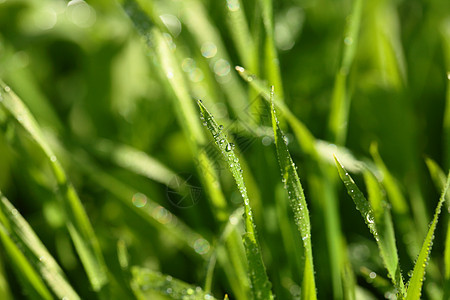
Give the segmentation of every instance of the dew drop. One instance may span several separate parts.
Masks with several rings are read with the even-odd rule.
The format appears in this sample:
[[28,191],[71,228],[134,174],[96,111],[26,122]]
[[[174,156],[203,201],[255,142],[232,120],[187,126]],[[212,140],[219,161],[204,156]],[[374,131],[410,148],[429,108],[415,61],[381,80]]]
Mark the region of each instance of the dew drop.
[[347,46],[348,44],[348,46],[353,44],[353,38],[351,37],[345,37],[344,42]]
[[144,194],[140,193],[137,193],[133,195],[132,200],[133,205],[139,208],[141,208],[145,206],[147,202],[147,198]]
[[5,92],[9,93],[11,90],[9,86],[5,86],[4,89]]
[[233,143],[228,143],[226,146],[225,150],[228,152],[232,151],[234,148],[235,147]]
[[223,130],[224,126],[222,125],[220,125],[218,126],[219,130]]
[[371,224],[375,223],[374,222],[374,221],[373,217],[369,214],[367,214],[366,217],[367,222]]
[[209,242],[202,238],[198,238],[194,243],[194,250],[199,254],[204,254],[208,252],[210,248],[210,246]]
[[201,46],[201,50],[202,56],[204,56],[206,58],[210,58],[214,57],[217,53],[217,48],[215,44],[211,42],[206,42]]

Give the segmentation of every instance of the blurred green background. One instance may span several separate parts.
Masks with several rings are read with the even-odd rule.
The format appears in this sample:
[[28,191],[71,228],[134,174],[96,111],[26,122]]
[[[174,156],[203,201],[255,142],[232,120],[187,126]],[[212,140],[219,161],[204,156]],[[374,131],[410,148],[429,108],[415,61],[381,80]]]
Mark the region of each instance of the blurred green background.
[[[342,144],[360,158],[370,157],[370,144],[376,142],[386,165],[398,181],[410,203],[420,202],[425,211],[421,220],[413,219],[424,236],[439,196],[427,171],[424,158],[431,157],[446,171],[450,167],[449,122],[444,126],[445,109],[449,110],[450,48],[450,2],[442,0],[364,0],[358,42],[345,36],[353,0],[281,0],[272,2],[274,47],[281,80],[268,66],[269,48],[265,39],[271,36],[263,19],[265,1],[201,0],[140,1],[176,55],[193,99],[200,98],[236,139],[254,180],[252,195],[261,200],[255,208],[259,237],[269,275],[279,299],[297,299],[301,275],[292,270],[296,258],[284,253],[280,222],[274,199],[279,197],[281,181],[274,148],[269,135],[250,133],[244,130],[232,130],[241,112],[260,100],[261,95],[240,78],[233,66],[241,65],[272,85],[296,117],[303,122],[316,138],[334,143],[329,124],[335,80],[340,71],[344,48],[357,42],[355,56],[346,83],[349,102],[346,136]],[[130,254],[130,264],[143,266],[166,273],[190,283],[203,285],[207,263],[204,256],[219,238],[221,227],[203,190],[196,168],[197,161],[189,146],[189,137],[177,117],[175,97],[155,52],[138,33],[119,3],[114,1],[0,0],[0,76],[25,103],[44,130],[79,194],[101,244],[108,266],[118,274],[120,268],[116,258],[116,242],[124,239]],[[55,194],[55,185],[48,164],[24,131],[13,123],[7,113],[0,107],[0,189],[25,217],[60,263],[74,287],[84,299],[94,296],[68,236]],[[348,243],[351,262],[357,275],[357,284],[378,299],[386,296],[359,274],[360,266],[368,266],[377,271],[382,269],[375,243],[371,241],[367,229],[341,185],[336,184],[342,231]],[[116,198],[130,191],[138,191],[156,203],[152,215],[163,224],[172,222],[166,208],[205,238],[193,252],[156,225],[152,227],[138,214]],[[320,207],[310,203],[321,202],[304,185],[312,222],[313,249],[319,298],[328,300],[332,296],[327,247]],[[131,170],[114,154],[123,144],[144,152],[171,170],[167,176],[150,175]],[[171,199],[169,185],[175,173],[200,189],[192,206],[175,205]],[[229,213],[240,206],[240,197],[228,172],[219,162],[218,170]],[[286,123],[289,146],[303,184],[308,176],[307,159]],[[218,266],[214,275],[212,292],[219,298],[226,293],[235,298],[223,266]],[[442,225],[438,230],[432,254],[440,265],[445,229]],[[10,289],[19,300],[21,290],[8,265],[3,262]],[[251,40],[234,32],[239,21],[245,20]],[[403,271],[413,266],[404,248],[399,246]],[[107,175],[126,186],[128,190],[112,181],[100,183]],[[243,14],[235,17],[236,5],[240,5]],[[299,237],[294,243],[302,245]]]

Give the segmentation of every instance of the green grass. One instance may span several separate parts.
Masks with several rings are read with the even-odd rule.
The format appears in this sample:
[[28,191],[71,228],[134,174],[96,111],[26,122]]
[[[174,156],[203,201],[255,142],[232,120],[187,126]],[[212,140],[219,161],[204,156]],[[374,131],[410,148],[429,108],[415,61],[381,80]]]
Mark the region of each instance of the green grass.
[[345,0],[340,1],[200,0],[36,1],[0,1],[0,299],[332,299],[449,299],[450,295],[450,153],[450,2],[442,0],[431,1]]

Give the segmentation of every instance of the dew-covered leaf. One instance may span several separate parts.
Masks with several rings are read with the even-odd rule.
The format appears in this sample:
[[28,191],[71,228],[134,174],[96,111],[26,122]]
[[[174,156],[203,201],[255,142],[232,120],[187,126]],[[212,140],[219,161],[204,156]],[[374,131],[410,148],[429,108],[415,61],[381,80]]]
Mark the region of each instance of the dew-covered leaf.
[[46,141],[37,122],[31,114],[28,109],[15,93],[2,81],[0,81],[0,87],[3,92],[0,95],[0,102],[6,109],[30,135],[31,137],[44,152],[52,169],[59,187],[58,192],[62,200],[64,210],[66,214],[66,224],[78,254],[89,278],[92,287],[95,291],[99,291],[107,284],[108,280],[106,272],[106,268],[99,244],[84,208],[72,184],[68,179],[64,170],[59,161]]
[[360,212],[364,220],[375,239],[380,250],[380,254],[391,280],[398,291],[398,295],[401,299],[405,293],[404,285],[400,269],[399,261],[395,241],[393,225],[389,211],[379,184],[374,175],[366,170],[365,177],[369,191],[370,203],[364,196],[342,164],[341,164],[335,156],[336,163],[340,177],[344,184],[356,207]]
[[450,183],[450,173],[449,171],[444,189],[443,190],[437,206],[435,212],[433,219],[429,228],[421,249],[413,270],[413,274],[408,284],[406,300],[420,299],[426,268],[431,250],[434,237],[434,232],[436,228],[440,212],[448,191]]
[[13,205],[4,197],[0,190],[0,206],[2,217],[0,222],[8,231],[16,245],[26,257],[28,261],[40,275],[56,296],[61,299],[67,297],[70,299],[80,299],[78,295],[67,281],[63,272],[53,257],[48,251],[30,226]]
[[302,186],[299,179],[295,165],[290,155],[287,145],[285,136],[281,130],[276,114],[273,101],[271,107],[272,122],[279,166],[281,171],[282,181],[287,192],[294,215],[295,222],[302,238],[305,251],[305,261],[303,277],[303,282],[302,299],[316,299],[316,292],[314,274],[314,269],[311,242],[311,228],[309,214]]
[[244,201],[244,213],[245,227],[246,231],[243,237],[246,254],[249,266],[250,279],[252,284],[252,291],[255,299],[273,299],[271,288],[271,284],[267,276],[265,267],[262,258],[261,250],[256,235],[256,230],[249,198],[247,192],[242,173],[243,171],[240,165],[239,160],[234,151],[234,144],[230,143],[223,132],[222,127],[218,125],[214,118],[205,107],[201,101],[197,101],[201,112],[201,117],[204,120],[205,124],[212,135],[216,144],[219,148],[234,178],[240,193]]
[[132,286],[138,298],[144,297],[146,299],[152,299],[156,293],[157,294],[165,296],[170,299],[177,300],[212,300],[217,299],[200,288],[184,282],[169,275],[165,275],[148,269],[137,267],[132,267],[131,271],[132,275]]

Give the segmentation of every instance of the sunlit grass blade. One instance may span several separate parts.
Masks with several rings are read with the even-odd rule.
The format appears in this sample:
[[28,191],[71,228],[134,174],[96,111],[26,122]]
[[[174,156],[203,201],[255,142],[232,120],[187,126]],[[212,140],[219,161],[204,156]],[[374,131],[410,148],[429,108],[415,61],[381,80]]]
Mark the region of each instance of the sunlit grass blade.
[[237,77],[230,71],[225,74],[217,71],[219,67],[223,66],[228,70],[232,64],[226,47],[216,26],[211,20],[207,12],[207,9],[202,1],[196,0],[182,1],[182,8],[180,11],[184,23],[197,44],[197,49],[201,50],[211,46],[215,51],[213,56],[205,55],[205,58],[212,72],[221,79],[217,81],[226,96],[228,101],[234,112],[240,119],[244,120],[248,119],[248,115],[244,114],[242,110],[242,104],[247,98],[244,90]]
[[264,57],[264,61],[265,73],[270,85],[276,86],[278,90],[280,95],[280,99],[284,99],[283,92],[281,73],[279,64],[279,60],[274,38],[274,31],[273,8],[273,4],[272,0],[260,0],[259,3],[261,7],[262,11],[262,17],[264,25],[265,33],[265,39],[264,46],[265,50]]
[[149,155],[132,147],[126,145],[114,144],[113,142],[106,140],[102,140],[95,145],[95,150],[104,157],[109,159],[117,165],[134,173],[138,174],[165,185],[176,190],[179,186],[174,183],[179,182],[183,182],[183,179],[179,178],[173,171]]
[[243,237],[249,267],[250,279],[252,283],[252,291],[255,299],[273,299],[271,288],[271,284],[267,276],[259,244],[256,235],[256,230],[249,198],[248,197],[242,174],[243,171],[240,165],[239,160],[234,151],[234,144],[230,143],[213,117],[202,103],[201,101],[198,101],[202,117],[204,120],[208,129],[213,136],[215,143],[219,148],[223,155],[233,176],[244,201],[244,213],[245,227],[246,231]]
[[[296,118],[294,114],[290,110],[284,103],[282,99],[275,95],[273,99],[274,104],[279,110],[284,118],[288,121],[302,148],[305,152],[314,157],[317,157],[317,153],[315,147],[315,138],[304,124]],[[269,86],[255,75],[249,72],[242,67],[236,65],[236,69],[244,80],[250,83],[250,85],[256,89],[256,91],[262,95],[262,97],[270,103],[271,99],[271,92]]]
[[416,299],[420,299],[426,268],[431,250],[434,237],[434,232],[436,228],[438,220],[439,215],[441,211],[442,206],[446,198],[450,183],[450,173],[449,171],[444,189],[443,190],[437,206],[435,212],[433,219],[429,228],[421,249],[418,257],[415,264],[412,277],[408,283],[407,295],[406,299],[409,300]]
[[132,278],[132,285],[135,292],[146,299],[152,299],[157,294],[168,297],[169,299],[178,300],[194,300],[207,299],[212,300],[217,299],[205,292],[199,287],[194,286],[168,275],[164,275],[158,272],[143,268],[137,267],[131,267]]
[[53,257],[48,251],[30,226],[13,205],[4,197],[0,190],[0,208],[5,220],[0,220],[3,226],[8,229],[9,232],[16,244],[26,256],[30,264],[34,266],[41,276],[56,296],[61,299],[67,297],[70,299],[80,299],[80,298],[67,281],[61,269]]
[[339,174],[349,194],[354,202],[356,207],[360,212],[371,233],[372,233],[377,243],[380,250],[380,254],[382,259],[394,285],[397,289],[400,297],[405,296],[405,290],[399,264],[398,256],[395,241],[394,232],[390,215],[382,197],[382,193],[375,177],[371,173],[366,173],[365,177],[368,184],[368,189],[370,193],[370,203],[365,197],[341,163],[335,158]]
[[399,17],[395,3],[384,1],[382,2],[378,1],[376,2],[371,2],[368,8],[371,12],[371,18],[368,20],[371,37],[374,41],[378,62],[379,68],[382,72],[382,78],[386,85],[398,89],[404,86],[407,74],[405,60],[402,47],[401,38],[401,34],[399,24]]
[[302,186],[299,179],[296,169],[296,167],[290,155],[287,147],[286,138],[280,128],[277,118],[273,101],[271,107],[272,122],[277,153],[279,163],[281,172],[282,180],[288,193],[291,207],[294,213],[295,222],[302,238],[305,251],[305,263],[303,275],[302,292],[303,299],[316,299],[316,289],[314,275],[314,270],[311,241],[311,227],[307,205]]
[[348,117],[350,107],[351,97],[348,92],[347,81],[350,70],[352,66],[356,51],[363,7],[363,0],[354,0],[351,14],[348,21],[345,37],[343,41],[344,47],[341,64],[336,74],[331,103],[331,109],[329,121],[329,126],[330,140],[340,145],[346,144],[345,143],[347,131]]
[[14,267],[15,273],[23,287],[24,291],[30,299],[53,299],[52,295],[43,282],[40,276],[27,260],[23,253],[22,253],[9,235],[6,228],[0,223],[0,239],[2,243],[2,249],[10,262]]
[[24,104],[11,90],[7,85],[0,81],[0,85],[2,92],[0,98],[0,102],[29,134],[45,154],[52,169],[59,187],[58,192],[62,200],[64,211],[66,215],[66,224],[78,254],[85,270],[88,276],[93,289],[98,292],[107,284],[108,280],[105,263],[96,236],[81,202],[73,186],[67,177],[65,172],[57,158],[45,140],[38,124]]
[[230,33],[235,45],[241,60],[245,66],[253,70],[257,67],[257,55],[255,55],[255,42],[250,32],[249,27],[243,7],[241,0],[227,0],[227,5],[226,5],[228,13],[227,15],[227,19],[230,30]]

